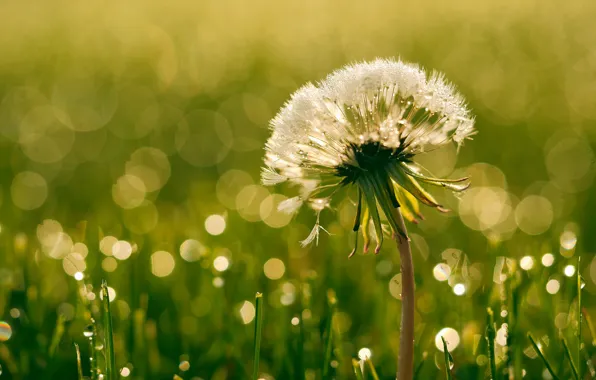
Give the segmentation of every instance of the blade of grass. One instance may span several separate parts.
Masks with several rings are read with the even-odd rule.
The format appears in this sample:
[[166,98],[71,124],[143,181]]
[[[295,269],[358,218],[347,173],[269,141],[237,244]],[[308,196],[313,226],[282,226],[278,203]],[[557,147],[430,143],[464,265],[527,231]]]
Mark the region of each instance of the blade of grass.
[[304,355],[305,349],[304,351],[305,339],[305,331],[304,318],[300,314],[299,321],[299,332],[298,349],[298,353],[296,358],[297,378],[299,380],[304,380],[305,376],[304,363]]
[[452,379],[451,370],[451,365],[452,359],[451,361],[451,356],[448,350],[447,343],[444,338],[445,337],[441,336],[441,340],[442,340],[444,354],[445,368],[446,379],[450,380]]
[[255,296],[255,304],[256,314],[255,319],[254,342],[254,358],[253,371],[252,380],[258,380],[260,353],[261,338],[262,332],[262,293],[257,292]]
[[116,380],[116,372],[113,337],[113,329],[108,287],[107,283],[104,279],[101,286],[103,313],[104,336],[106,375],[106,380]]
[[417,366],[414,372],[413,380],[417,380],[420,372],[421,371],[428,354],[427,353],[425,350],[422,355],[422,359],[421,360]]
[[364,378],[360,365],[359,361],[353,358],[352,360],[352,364],[355,375],[357,380],[364,380]]
[[97,331],[95,319],[91,318],[90,323],[87,327],[84,333],[85,337],[89,337],[90,357],[90,375],[91,380],[98,380],[99,376],[98,361],[98,354],[96,348]]
[[510,373],[513,372],[513,379],[522,379],[522,353],[520,341],[520,333],[518,325],[518,313],[521,281],[519,276],[512,276],[505,282],[508,289],[509,298],[508,303],[508,323],[507,344],[507,348],[509,352],[507,356],[507,363]]
[[326,328],[325,345],[325,352],[323,366],[323,379],[327,379],[329,376],[330,362],[331,362],[333,342],[333,328],[332,323],[335,310],[336,300],[335,292],[330,288],[327,293],[328,302],[329,310],[329,315]]
[[593,322],[591,316],[585,307],[582,311],[583,317],[585,320],[588,326],[592,340],[592,345],[596,347],[596,330]]
[[75,351],[76,349],[77,366],[78,380],[83,380],[83,373],[81,359],[81,355],[79,347],[77,343],[74,343]]
[[558,380],[558,378],[555,374],[550,364],[544,355],[535,341],[531,333],[528,333],[528,337],[533,347],[539,356],[542,360],[545,366],[553,379],[554,380]]
[[148,295],[145,293],[139,297],[139,307],[134,312],[132,328],[133,332],[133,339],[134,343],[132,352],[133,358],[136,362],[135,371],[140,378],[145,378],[148,371],[148,364],[146,359],[147,355],[147,339],[145,335],[145,330],[147,318],[148,300]]
[[55,354],[57,348],[65,331],[64,326],[65,321],[64,316],[60,314],[57,319],[56,324],[49,349],[48,354],[49,358],[53,358]]
[[[581,261],[581,257],[578,257],[577,268],[576,272],[577,274],[577,284],[578,310],[577,308],[578,316],[578,334],[577,357],[578,363],[579,365],[577,369],[577,378],[581,378],[582,375],[581,370],[581,352],[583,344],[582,337],[582,280],[580,268]],[[573,366],[573,362],[571,361],[571,357],[569,357],[571,363]]]
[[496,373],[495,348],[494,344],[496,335],[494,321],[494,314],[491,308],[487,308],[487,320],[486,337],[488,348],[488,354],[489,364],[490,368],[491,380],[497,380]]
[[569,348],[565,339],[561,339],[562,344],[564,348],[565,355],[567,359],[568,360],[573,374],[575,379],[579,380],[580,378],[578,374],[577,368],[574,363]]
[[366,361],[366,363],[368,366],[370,371],[373,378],[373,380],[379,380],[379,377],[373,364],[369,357]]
[[594,368],[594,366],[590,357],[586,351],[587,350],[583,350],[582,352],[583,356],[583,359],[586,364],[586,366],[590,375],[591,380],[592,379],[596,379],[596,368]]

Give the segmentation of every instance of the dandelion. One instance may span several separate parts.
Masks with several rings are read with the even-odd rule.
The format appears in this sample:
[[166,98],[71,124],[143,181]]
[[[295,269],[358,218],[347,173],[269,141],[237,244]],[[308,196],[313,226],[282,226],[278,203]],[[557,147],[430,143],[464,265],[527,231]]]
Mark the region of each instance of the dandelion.
[[448,211],[421,185],[440,187],[461,192],[469,186],[468,178],[450,179],[436,178],[415,162],[416,155],[452,143],[460,145],[474,133],[474,121],[461,95],[437,72],[429,76],[418,66],[398,61],[379,59],[372,62],[350,65],[331,74],[317,85],[308,84],[296,91],[271,122],[272,134],[266,145],[265,167],[262,176],[264,185],[277,185],[285,181],[298,186],[299,194],[280,205],[280,210],[293,213],[303,205],[308,205],[316,214],[316,222],[311,234],[301,243],[305,245],[318,240],[320,230],[326,231],[320,223],[320,213],[330,207],[333,198],[342,191],[354,191],[357,201],[356,215],[354,223],[355,241],[350,257],[357,251],[359,230],[363,236],[365,254],[369,248],[369,227],[372,220],[376,239],[375,253],[379,252],[383,243],[382,213],[388,221],[393,237],[397,239],[401,258],[402,274],[402,318],[400,344],[399,379],[411,378],[413,363],[414,286],[410,244],[403,218],[415,223],[422,219],[419,203],[444,212]]

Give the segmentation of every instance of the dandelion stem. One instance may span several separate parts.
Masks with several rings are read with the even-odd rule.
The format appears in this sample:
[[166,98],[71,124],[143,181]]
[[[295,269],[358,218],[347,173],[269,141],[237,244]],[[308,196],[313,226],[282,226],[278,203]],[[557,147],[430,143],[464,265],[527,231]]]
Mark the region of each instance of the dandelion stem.
[[528,337],[533,347],[539,356],[542,360],[547,370],[550,374],[551,376],[554,380],[558,380],[558,378],[555,373],[550,364],[538,346],[530,332],[529,334],[528,332]]
[[107,283],[104,279],[101,286],[101,288],[103,303],[104,338],[105,344],[106,380],[116,380],[116,372],[113,337],[113,329],[108,287]]
[[414,353],[414,312],[415,308],[414,287],[414,273],[410,242],[407,236],[407,232],[403,217],[399,208],[392,208],[393,212],[391,216],[405,236],[402,236],[396,231],[397,244],[401,260],[402,288],[402,302],[401,317],[400,340],[397,374],[397,380],[411,380],[413,375]]
[[256,380],[258,379],[260,352],[261,339],[262,331],[262,293],[257,292],[255,296],[256,312],[255,320],[254,341],[254,359],[252,379]]

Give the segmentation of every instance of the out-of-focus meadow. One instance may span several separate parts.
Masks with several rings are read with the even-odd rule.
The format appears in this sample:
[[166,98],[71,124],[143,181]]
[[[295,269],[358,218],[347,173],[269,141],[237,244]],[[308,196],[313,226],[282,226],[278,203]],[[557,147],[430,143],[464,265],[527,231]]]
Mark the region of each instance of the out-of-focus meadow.
[[[323,236],[318,246],[300,248],[316,217],[306,210],[293,219],[275,208],[292,190],[260,186],[259,175],[269,120],[294,90],[347,63],[380,57],[399,57],[445,73],[466,97],[477,118],[478,135],[458,152],[451,146],[419,159],[436,176],[472,175],[472,187],[458,198],[444,192],[440,199],[453,211],[445,215],[424,209],[426,221],[410,228],[414,249],[417,295],[416,363],[426,356],[419,378],[443,377],[440,334],[447,338],[457,379],[483,379],[489,370],[485,334],[487,306],[495,309],[497,363],[500,372],[513,362],[520,363],[530,379],[543,378],[543,365],[525,335],[531,331],[562,378],[571,378],[559,339],[564,336],[571,347],[578,347],[577,262],[584,281],[583,300],[586,316],[596,313],[596,233],[595,149],[596,139],[596,3],[589,1],[457,1],[453,2],[331,1],[130,1],[76,2],[64,1],[1,2],[0,13],[0,379],[77,378],[75,342],[81,346],[84,374],[89,375],[88,316],[100,312],[98,288],[104,278],[112,289],[116,364],[122,377],[141,379],[243,379],[252,372],[255,292],[264,292],[264,323],[260,370],[264,379],[321,379],[328,325],[332,326],[331,376],[351,379],[351,359],[367,347],[381,379],[394,377],[399,331],[399,258],[388,243],[379,256],[359,254],[349,260],[354,203],[339,199],[321,217],[331,236]],[[583,352],[572,349],[573,359],[590,375],[587,358],[596,354],[588,322],[583,324]],[[334,291],[337,302],[331,324],[328,300]]]

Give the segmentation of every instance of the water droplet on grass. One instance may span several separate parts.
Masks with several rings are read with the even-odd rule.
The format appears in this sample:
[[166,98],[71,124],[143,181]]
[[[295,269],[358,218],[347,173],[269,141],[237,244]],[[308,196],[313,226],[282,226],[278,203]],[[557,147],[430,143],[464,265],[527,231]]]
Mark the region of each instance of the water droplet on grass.
[[190,368],[190,363],[187,361],[182,361],[179,365],[179,369],[182,371],[188,371]]

